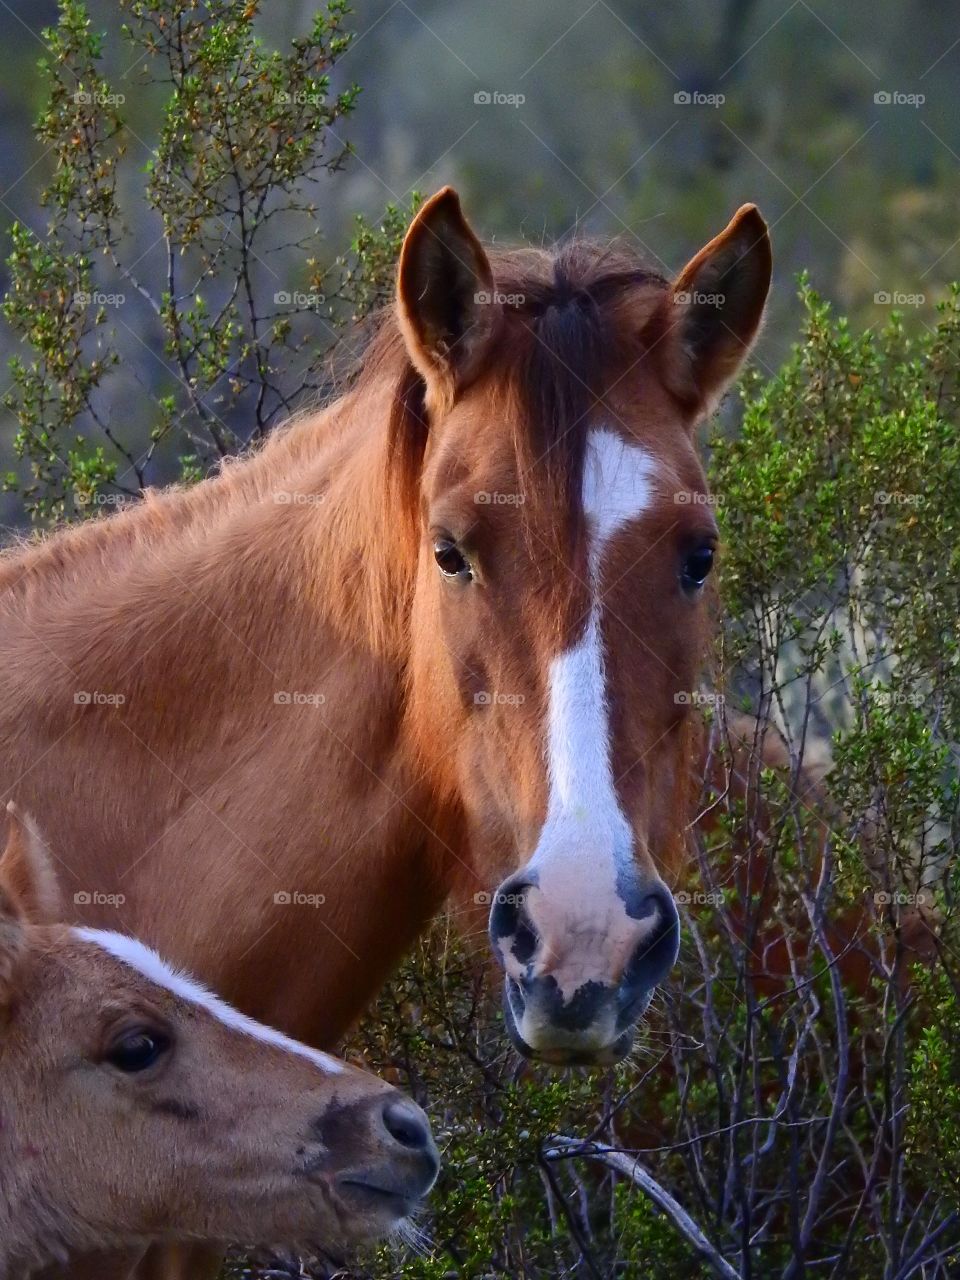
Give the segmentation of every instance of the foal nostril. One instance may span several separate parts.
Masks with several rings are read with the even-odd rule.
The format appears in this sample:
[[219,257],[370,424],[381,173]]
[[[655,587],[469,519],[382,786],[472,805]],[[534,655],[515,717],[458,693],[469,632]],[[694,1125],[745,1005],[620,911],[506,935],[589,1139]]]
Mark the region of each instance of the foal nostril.
[[432,1139],[431,1131],[426,1117],[415,1104],[406,1100],[395,1099],[387,1102],[383,1109],[382,1115],[384,1126],[393,1139],[403,1147],[413,1151],[424,1151],[431,1145]]

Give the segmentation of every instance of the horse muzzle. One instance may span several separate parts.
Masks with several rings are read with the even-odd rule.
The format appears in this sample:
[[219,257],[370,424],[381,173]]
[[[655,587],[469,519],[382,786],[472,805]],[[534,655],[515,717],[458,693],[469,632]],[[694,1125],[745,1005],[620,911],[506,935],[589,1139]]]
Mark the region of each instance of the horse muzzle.
[[602,919],[577,918],[568,908],[553,911],[522,872],[504,883],[495,896],[490,919],[490,934],[495,954],[505,970],[504,1008],[506,1028],[513,1043],[524,1056],[557,1065],[613,1065],[630,1051],[638,1022],[648,1008],[653,992],[675,964],[679,949],[679,916],[672,896],[659,879],[645,886],[614,919],[609,913]]

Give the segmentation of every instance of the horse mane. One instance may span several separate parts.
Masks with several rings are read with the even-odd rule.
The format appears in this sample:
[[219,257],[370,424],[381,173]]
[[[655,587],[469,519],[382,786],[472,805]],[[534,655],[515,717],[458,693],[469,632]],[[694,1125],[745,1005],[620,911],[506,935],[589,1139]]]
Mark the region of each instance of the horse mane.
[[[346,543],[355,547],[363,537],[363,522],[391,530],[393,546],[384,549],[384,571],[371,576],[378,599],[343,606],[349,613],[361,609],[368,623],[394,616],[404,587],[397,577],[411,577],[419,538],[419,481],[428,431],[423,380],[408,357],[392,306],[366,320],[358,352],[336,380],[335,389],[325,406],[295,416],[238,459],[225,459],[214,474],[198,484],[145,491],[143,500],[112,514],[18,541],[0,553],[0,588],[26,603],[36,587],[45,594],[73,594],[95,571],[123,573],[138,546],[190,546],[209,538],[211,530],[283,488],[310,488],[328,444],[338,439],[338,423],[345,422],[372,447],[361,477],[352,472],[353,483],[367,479],[364,511],[338,511]],[[652,322],[669,283],[623,243],[574,238],[556,247],[490,250],[496,294],[504,299],[503,323],[487,368],[492,411],[504,410],[514,425],[514,443],[527,514],[549,501],[568,514],[566,536],[576,538],[581,514],[579,495],[587,430],[607,387],[631,367],[657,339]],[[378,485],[370,469],[383,472]],[[325,483],[338,484],[333,473]]]

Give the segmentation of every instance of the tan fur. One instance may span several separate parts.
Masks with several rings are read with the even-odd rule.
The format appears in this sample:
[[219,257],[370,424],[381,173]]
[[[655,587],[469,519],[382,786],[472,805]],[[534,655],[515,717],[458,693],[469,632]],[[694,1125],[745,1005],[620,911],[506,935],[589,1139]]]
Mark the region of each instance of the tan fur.
[[[414,1200],[425,1186],[417,1155],[396,1143],[383,1125],[384,1106],[402,1096],[368,1073],[348,1067],[333,1075],[302,1057],[229,1028],[211,1013],[158,985],[61,925],[32,923],[30,903],[51,902],[52,874],[39,833],[30,819],[13,812],[7,850],[0,864],[0,1204],[0,1279],[19,1280],[36,1269],[73,1258],[81,1275],[85,1252],[110,1246],[142,1248],[153,1240],[300,1244],[332,1253],[383,1234],[396,1224],[396,1210],[351,1190],[344,1178],[369,1176],[409,1190]],[[138,1075],[123,1074],[104,1059],[118,1036],[137,1027],[165,1033],[173,1045],[160,1064]]]
[[[68,891],[101,895],[72,909],[73,920],[133,932],[216,988],[244,1011],[314,1044],[331,1044],[355,1019],[411,942],[451,893],[480,918],[477,900],[528,858],[545,810],[544,725],[547,667],[575,636],[585,608],[583,548],[576,535],[579,477],[562,439],[544,449],[530,433],[522,383],[542,402],[563,370],[543,357],[542,330],[556,318],[554,254],[531,249],[474,258],[476,279],[527,301],[504,311],[470,360],[470,379],[453,397],[431,394],[415,298],[401,291],[399,317],[385,316],[352,389],[323,412],[298,420],[255,453],[193,488],[167,490],[139,506],[14,550],[0,564],[0,780],[42,815]],[[620,249],[583,245],[566,252],[563,308],[587,301],[602,318],[606,338],[582,397],[589,414],[652,452],[662,477],[655,508],[618,540],[606,567],[611,622],[606,642],[616,717],[613,759],[624,809],[635,828],[639,859],[672,884],[683,855],[690,754],[687,713],[674,694],[696,688],[707,611],[677,595],[681,547],[714,529],[708,506],[674,498],[707,491],[691,435],[704,403],[670,389],[669,370],[690,359],[672,315],[671,286]],[[442,523],[470,541],[484,569],[483,587],[460,606],[433,563],[433,531]],[[524,702],[478,709],[474,695],[485,689],[523,696]],[[477,505],[477,491],[523,493],[523,506]],[[322,907],[275,904],[278,891],[323,896]],[[77,691],[124,697],[122,705],[75,703]],[[696,370],[713,394],[731,368]],[[279,692],[319,695],[323,702],[277,704]],[[741,356],[755,334],[759,311],[736,337]],[[444,217],[463,218],[446,197]],[[429,234],[421,218],[410,240]]]

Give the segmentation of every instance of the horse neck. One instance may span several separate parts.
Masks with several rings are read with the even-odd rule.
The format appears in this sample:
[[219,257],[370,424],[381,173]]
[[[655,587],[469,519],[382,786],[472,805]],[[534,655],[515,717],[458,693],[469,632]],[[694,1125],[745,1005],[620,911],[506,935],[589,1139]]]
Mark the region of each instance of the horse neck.
[[323,491],[323,517],[316,522],[316,550],[326,588],[325,607],[347,631],[350,642],[371,648],[402,671],[407,665],[410,640],[409,624],[418,549],[413,495],[404,492],[396,482],[389,423],[394,394],[393,380],[385,379],[346,397],[330,410],[329,429],[335,441],[331,450],[320,455],[298,479],[304,491]]

